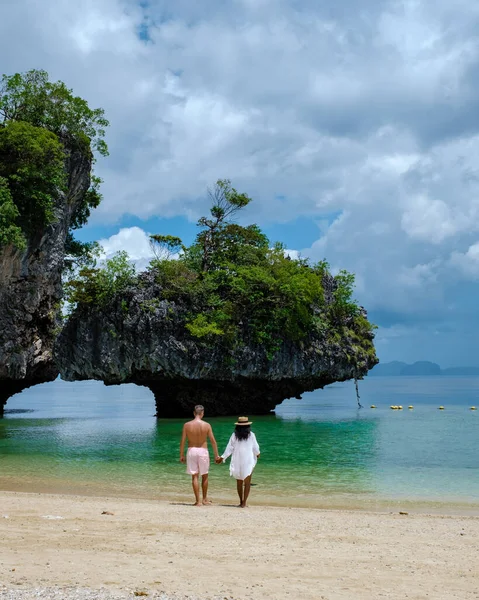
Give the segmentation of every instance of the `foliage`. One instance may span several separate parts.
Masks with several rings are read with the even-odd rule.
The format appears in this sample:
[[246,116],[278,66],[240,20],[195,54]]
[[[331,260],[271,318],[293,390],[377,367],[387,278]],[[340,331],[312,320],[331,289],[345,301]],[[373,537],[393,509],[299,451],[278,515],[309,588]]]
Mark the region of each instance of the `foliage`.
[[[66,150],[79,150],[91,160],[93,149],[103,156],[109,155],[104,138],[107,122],[102,109],[91,109],[86,101],[76,96],[61,82],[50,82],[46,71],[32,70],[22,74],[3,75],[0,84],[0,176],[6,180],[10,197],[17,210],[3,210],[0,222],[0,248],[5,245],[7,239],[19,247],[25,248],[27,239],[55,220],[55,200],[61,191],[67,191],[67,174],[65,168]],[[90,188],[76,205],[69,228],[77,229],[86,223],[93,208],[98,206],[102,198],[99,189],[102,180],[92,175]],[[73,237],[69,234],[69,252],[79,252],[81,258],[88,251],[88,247],[77,242],[73,243]]]
[[238,193],[236,189],[232,188],[230,180],[218,180],[213,190],[208,190],[208,194],[212,202],[212,208],[210,208],[211,218],[203,217],[199,219],[198,225],[205,228],[197,237],[196,243],[201,249],[201,255],[202,259],[201,270],[207,272],[213,267],[214,254],[218,251],[218,246],[221,242],[221,234],[227,224],[229,219],[235,215],[238,211],[248,205],[252,201],[247,195]]
[[[202,229],[189,249],[184,247],[178,237],[174,240],[184,250],[178,260],[153,260],[151,266],[162,289],[163,298],[181,303],[187,310],[186,327],[191,335],[205,341],[221,338],[230,345],[247,336],[250,342],[265,346],[272,356],[284,340],[299,342],[313,332],[331,336],[337,334],[340,340],[343,334],[361,330],[358,335],[368,338],[372,328],[353,299],[354,275],[342,270],[333,280],[332,300],[326,304],[323,283],[326,278],[331,279],[328,263],[324,261],[312,265],[305,259],[292,259],[286,255],[284,245],[276,244],[271,248],[268,237],[255,225],[244,227],[230,221],[231,217],[251,201],[249,197],[236,191],[228,180],[219,180],[210,195],[212,201],[211,218],[202,217],[197,223]],[[162,242],[168,236],[160,236]]]
[[193,336],[197,338],[203,338],[213,336],[221,336],[225,333],[214,321],[210,322],[207,317],[204,313],[200,313],[191,321],[186,324],[186,328],[191,334]]
[[194,295],[198,290],[197,286],[198,274],[187,267],[182,260],[166,260],[168,259],[158,260],[154,259],[151,263],[150,267],[155,271],[156,281],[162,286],[165,299],[177,299],[186,300]]
[[240,330],[248,332],[252,342],[265,345],[271,350],[275,350],[283,339],[298,341],[306,337],[312,328],[314,314],[312,307],[323,303],[323,293],[321,279],[300,261],[291,261],[286,258],[282,247],[263,249],[263,255],[257,264],[223,263],[223,268],[218,268],[203,277],[200,286],[208,289],[203,295],[203,314],[210,324],[221,330],[232,339],[240,334]]
[[104,266],[99,269],[94,262],[81,268],[77,276],[68,280],[65,284],[65,299],[73,308],[79,304],[92,304],[100,307],[105,305],[113,299],[117,294],[121,294],[126,288],[134,282],[135,278],[135,267],[130,262],[127,253],[123,251],[117,253],[111,258],[106,260]]
[[24,122],[12,122],[0,129],[0,176],[6,180],[12,197],[18,210],[18,215],[13,224],[19,225],[26,235],[31,235],[35,230],[52,222],[54,218],[54,200],[59,191],[66,188],[63,148],[57,137],[52,133],[44,129],[38,128]]
[[356,317],[359,313],[359,308],[356,303],[352,300],[355,279],[354,275],[342,269],[335,277],[336,288],[333,294],[334,301],[331,307],[331,316],[334,321],[339,324],[349,317]]
[[178,254],[181,250],[185,251],[186,250],[180,238],[175,236],[155,234],[150,236],[150,246],[157,260],[170,259],[173,255]]
[[197,236],[195,244],[185,251],[185,260],[195,270],[205,270],[201,267],[205,266],[207,271],[212,271],[224,268],[229,264],[242,265],[254,265],[266,261],[266,251],[269,247],[269,241],[266,235],[262,233],[257,224],[243,227],[233,223],[222,223],[215,231],[210,245],[207,250],[208,258],[205,262],[204,231]]
[[0,248],[9,245],[13,245],[22,250],[26,247],[26,239],[20,227],[15,224],[19,214],[18,208],[14,204],[6,179],[0,177]]
[[87,102],[82,98],[74,96],[72,90],[68,89],[62,81],[50,82],[46,70],[31,70],[23,74],[19,73],[9,76],[3,75],[0,86],[0,124],[4,125],[11,121],[20,121],[27,122],[36,127],[44,128],[59,136],[68,134],[79,143],[95,149],[103,156],[108,155],[108,149],[104,141],[105,129],[109,123],[105,118],[103,109],[90,109]]

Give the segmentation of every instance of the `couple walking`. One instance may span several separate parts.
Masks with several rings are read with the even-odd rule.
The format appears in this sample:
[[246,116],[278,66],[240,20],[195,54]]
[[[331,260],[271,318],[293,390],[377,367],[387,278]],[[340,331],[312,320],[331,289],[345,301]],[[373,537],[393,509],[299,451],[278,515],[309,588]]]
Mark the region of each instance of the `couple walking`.
[[[204,406],[196,405],[194,411],[194,419],[188,422],[183,426],[183,430],[180,447],[180,461],[187,464],[186,472],[192,476],[192,483],[196,501],[195,506],[211,504],[207,497],[208,485],[208,476],[210,460],[207,445],[207,438],[211,443],[215,457],[216,464],[220,464],[231,456],[230,473],[237,481],[237,490],[241,508],[245,508],[250,491],[252,473],[261,452],[255,436],[250,427],[251,423],[247,417],[239,417],[234,431],[223,454],[219,456],[217,444],[211,426],[203,420],[204,412]],[[202,492],[202,502],[200,502],[199,475],[203,478],[201,482]],[[186,459],[184,453],[186,440],[188,444],[188,449]]]

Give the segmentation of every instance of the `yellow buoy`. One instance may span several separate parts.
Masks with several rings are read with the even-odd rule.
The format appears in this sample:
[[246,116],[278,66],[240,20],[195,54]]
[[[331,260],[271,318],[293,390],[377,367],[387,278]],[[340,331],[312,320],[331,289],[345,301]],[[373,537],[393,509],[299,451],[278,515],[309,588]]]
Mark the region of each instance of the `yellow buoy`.
[[444,406],[440,406],[439,409],[440,410],[444,410]]
[[375,409],[377,407],[375,405],[371,405],[370,407],[371,409]]
[[409,409],[413,409],[414,408],[413,405],[409,405],[408,408]]
[[397,407],[398,410],[402,410],[403,408],[404,407],[400,405],[398,406]]
[[397,408],[397,406],[391,405],[390,408],[394,410],[398,409]]
[[469,409],[472,410],[476,410],[476,408],[477,407],[473,406]]

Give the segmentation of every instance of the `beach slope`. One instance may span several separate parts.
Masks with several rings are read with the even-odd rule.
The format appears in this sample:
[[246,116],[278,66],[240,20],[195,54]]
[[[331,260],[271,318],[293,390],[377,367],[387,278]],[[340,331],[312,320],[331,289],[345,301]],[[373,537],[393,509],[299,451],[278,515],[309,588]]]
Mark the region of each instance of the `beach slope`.
[[42,588],[65,588],[54,593],[55,597],[82,597],[74,590],[80,588],[104,589],[101,597],[134,597],[135,592],[155,596],[235,599],[369,600],[379,598],[403,599],[470,600],[479,598],[479,517],[381,513],[257,507],[242,510],[226,504],[197,508],[188,505],[135,499],[114,499],[11,492],[0,492],[0,598],[29,597],[27,591]]

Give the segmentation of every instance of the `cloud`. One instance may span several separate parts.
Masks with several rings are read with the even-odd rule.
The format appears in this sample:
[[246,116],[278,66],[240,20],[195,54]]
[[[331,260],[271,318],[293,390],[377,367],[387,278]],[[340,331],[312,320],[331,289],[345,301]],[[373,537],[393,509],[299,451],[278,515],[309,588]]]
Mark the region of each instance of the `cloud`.
[[[339,11],[332,2],[321,7],[310,1],[234,2],[227,8],[219,1],[196,7],[190,2],[155,1],[142,6],[115,0],[84,0],[73,4],[64,0],[51,0],[47,14],[34,0],[20,0],[4,8],[2,43],[9,56],[3,67],[9,71],[43,65],[96,105],[104,106],[112,124],[109,133],[111,158],[98,166],[105,179],[105,201],[94,220],[111,221],[127,211],[145,218],[154,214],[198,216],[206,185],[226,175],[262,200],[258,212],[263,219],[279,193],[292,200],[279,208],[283,220],[298,211],[315,215],[327,199],[338,195],[346,173],[359,173],[373,156],[374,161],[386,154],[390,165],[401,161],[407,138],[413,154],[432,144],[477,127],[473,71],[478,59],[472,26],[479,18],[473,1],[463,3],[462,17],[441,1],[433,9],[421,3],[383,2],[362,3],[362,11],[350,29],[357,2],[350,1]],[[148,42],[138,36],[140,27],[147,27]],[[467,111],[472,116],[463,124]]]
[[122,228],[118,233],[113,235],[106,239],[99,240],[99,243],[103,250],[102,254],[106,258],[110,258],[120,251],[126,251],[132,261],[136,266],[137,270],[144,270],[147,266],[153,257],[153,253],[149,241],[149,235],[145,231],[138,227],[133,227],[129,228]]
[[296,260],[299,258],[300,258],[300,253],[298,250],[286,249],[284,251],[284,255],[291,258],[291,259]]
[[467,279],[475,279],[479,280],[479,242],[474,243],[476,244],[471,245],[465,253],[453,252],[451,256],[450,263],[452,267],[457,267]]
[[[430,321],[454,323],[458,332],[463,324],[452,317],[470,303],[462,294],[479,300],[475,252],[479,229],[479,43],[479,4],[474,0],[415,2],[407,0],[354,0],[318,2],[311,0],[248,0],[197,2],[182,0],[153,0],[142,4],[127,0],[50,0],[47,5],[31,0],[8,0],[1,5],[0,44],[3,70],[7,73],[45,67],[54,79],[62,79],[93,106],[103,106],[111,122],[108,135],[111,157],[98,162],[98,172],[104,179],[104,201],[90,221],[97,226],[116,223],[123,215],[173,217],[181,214],[193,222],[206,210],[206,187],[222,176],[231,178],[235,186],[255,198],[248,215],[263,226],[308,217],[324,224],[314,244],[296,250],[317,260],[326,257],[336,270],[345,267],[357,273],[357,297],[377,315],[389,315],[383,327],[401,327],[415,315],[422,332],[417,341],[427,354],[434,345]],[[140,260],[146,260],[146,234],[124,229],[106,245],[131,247]],[[404,349],[413,335],[412,329],[399,329]]]

